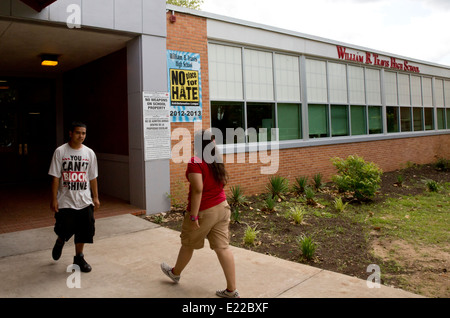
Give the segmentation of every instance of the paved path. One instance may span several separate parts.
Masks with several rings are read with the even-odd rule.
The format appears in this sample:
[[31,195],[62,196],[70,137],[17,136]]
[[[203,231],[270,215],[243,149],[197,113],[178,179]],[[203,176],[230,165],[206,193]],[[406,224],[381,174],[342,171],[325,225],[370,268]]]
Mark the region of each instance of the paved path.
[[[190,263],[183,273],[179,284],[172,283],[160,270],[160,262],[166,262],[172,266],[175,262],[180,244],[179,233],[173,230],[162,227],[135,216],[129,214],[98,219],[96,223],[96,234],[94,244],[85,246],[85,258],[93,268],[92,272],[79,275],[80,288],[69,288],[66,282],[76,283],[76,275],[66,271],[72,263],[74,251],[73,239],[66,243],[60,261],[54,261],[50,255],[56,237],[52,227],[48,227],[0,235],[0,298],[181,298],[185,299],[204,298],[217,298],[214,290],[225,288],[225,281],[221,268],[214,252],[205,243],[205,248],[195,252]],[[380,288],[368,288],[366,281],[356,278],[261,254],[244,249],[232,247],[235,258],[238,288],[242,298],[370,298],[417,298],[421,296],[398,289],[384,286]]]

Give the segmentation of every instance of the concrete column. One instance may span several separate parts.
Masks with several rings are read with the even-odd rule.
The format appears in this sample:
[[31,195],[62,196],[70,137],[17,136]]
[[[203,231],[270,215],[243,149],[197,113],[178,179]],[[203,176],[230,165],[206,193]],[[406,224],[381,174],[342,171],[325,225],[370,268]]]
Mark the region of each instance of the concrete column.
[[128,83],[129,161],[130,195],[130,204],[146,209],[147,215],[170,210],[170,201],[167,196],[170,192],[170,159],[146,161],[144,159],[143,103],[143,92],[160,92],[167,91],[166,46],[166,37],[142,35],[130,41],[127,47]]

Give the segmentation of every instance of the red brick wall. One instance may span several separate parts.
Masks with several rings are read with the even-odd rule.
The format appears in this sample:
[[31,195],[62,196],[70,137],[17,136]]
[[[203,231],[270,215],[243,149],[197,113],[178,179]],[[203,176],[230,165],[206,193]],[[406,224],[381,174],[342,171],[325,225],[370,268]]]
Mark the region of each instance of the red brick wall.
[[[435,162],[438,157],[450,158],[450,135],[433,136],[398,139],[334,145],[308,147],[289,149],[279,151],[279,168],[277,174],[286,177],[293,182],[297,176],[305,175],[311,177],[318,172],[322,173],[325,181],[329,181],[336,171],[330,159],[334,157],[345,158],[350,155],[359,155],[367,161],[371,161],[375,163],[385,172],[403,168],[408,161],[417,164],[423,164]],[[229,185],[241,184],[247,194],[252,194],[265,192],[265,187],[268,181],[269,175],[261,175],[260,170],[263,165],[267,167],[271,164],[250,164],[246,154],[246,163],[233,163],[226,165],[231,177]]]
[[[398,139],[324,146],[306,147],[282,150],[279,151],[279,168],[277,174],[287,177],[292,182],[296,176],[306,175],[310,177],[319,172],[324,176],[324,181],[329,181],[335,170],[330,160],[333,157],[345,158],[350,155],[360,155],[367,161],[372,161],[379,165],[383,171],[392,171],[400,168],[409,161],[418,164],[423,164],[433,162],[439,157],[450,158],[450,135],[445,135]],[[176,22],[172,24],[169,20],[171,12],[167,13],[167,49],[197,53],[200,53],[201,65],[203,115],[203,128],[210,128],[209,101],[207,34],[206,19],[176,12]],[[265,188],[268,181],[269,175],[261,174],[261,167],[267,167],[271,164],[262,164],[259,156],[256,163],[249,163],[249,155],[248,152],[245,156],[245,163],[236,163],[238,155],[234,155],[234,163],[227,163],[227,157],[224,156],[226,167],[230,175],[229,186],[240,184],[247,195],[265,192]],[[188,186],[185,176],[186,163],[176,164],[171,162],[171,195],[177,199],[178,203],[186,199]],[[172,123],[172,130],[181,127],[189,129],[192,135],[194,128],[194,123]],[[178,144],[179,140],[173,140],[172,145]]]
[[[202,114],[202,127],[205,129],[210,127],[209,104],[208,61],[207,40],[207,28],[206,19],[200,17],[192,16],[181,13],[175,12],[176,22],[172,23],[169,19],[172,13],[169,11],[166,16],[167,20],[167,49],[188,52],[196,53],[200,54],[201,71],[202,106],[203,104]],[[171,195],[179,201],[184,201],[187,196],[188,183],[185,177],[186,163],[175,164],[171,161],[170,165],[171,177]],[[189,129],[192,137],[194,130],[194,123],[171,123],[171,131],[177,128]],[[172,140],[172,146],[179,142],[179,140]]]

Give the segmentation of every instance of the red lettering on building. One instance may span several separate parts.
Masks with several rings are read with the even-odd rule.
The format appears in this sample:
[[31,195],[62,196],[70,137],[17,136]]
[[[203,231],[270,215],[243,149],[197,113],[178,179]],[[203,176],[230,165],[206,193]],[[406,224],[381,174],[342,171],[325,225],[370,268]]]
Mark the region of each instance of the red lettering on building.
[[399,70],[410,72],[420,73],[420,68],[416,66],[409,65],[408,61],[404,60],[403,63],[397,62],[396,58],[391,57],[389,60],[384,59],[375,53],[365,52],[365,60],[364,56],[357,53],[349,53],[346,47],[336,46],[339,59],[353,62],[369,64],[385,68],[389,68]]

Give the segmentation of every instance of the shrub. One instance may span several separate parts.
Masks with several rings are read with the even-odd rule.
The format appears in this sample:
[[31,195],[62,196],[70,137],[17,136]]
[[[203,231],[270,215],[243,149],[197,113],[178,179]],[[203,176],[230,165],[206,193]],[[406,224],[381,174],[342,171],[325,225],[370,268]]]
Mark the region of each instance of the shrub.
[[436,169],[442,171],[450,171],[450,159],[448,160],[444,158],[438,158],[437,162],[435,164]]
[[306,187],[308,183],[308,177],[306,176],[300,176],[295,178],[295,182],[292,189],[296,194],[300,194],[304,193]]
[[231,206],[237,206],[244,205],[247,201],[246,197],[243,194],[243,190],[240,185],[235,185],[237,186],[231,186],[230,189],[231,193],[231,197],[229,198]]
[[404,186],[403,185],[404,178],[403,175],[398,175],[397,178],[397,182],[396,184],[400,187]]
[[359,200],[370,199],[374,196],[376,192],[380,187],[382,171],[377,165],[371,162],[366,162],[362,157],[356,156],[350,156],[346,159],[336,158],[331,159],[338,171],[338,175],[333,176],[333,180],[341,192],[350,191],[354,193],[355,198]]
[[349,202],[344,203],[341,197],[336,197],[334,201],[334,205],[335,209],[339,212],[343,212],[348,204]]
[[300,206],[296,206],[291,208],[290,214],[296,225],[297,224],[301,224],[303,220],[304,215],[304,211],[302,207]]
[[428,191],[433,192],[438,192],[439,188],[439,186],[437,182],[433,180],[426,180],[426,184]]
[[322,186],[322,179],[323,177],[321,173],[318,173],[313,176],[313,185],[316,190],[319,190]]
[[163,223],[164,216],[160,214],[161,215],[155,215],[153,218],[153,222],[157,224],[159,224]]
[[244,234],[244,243],[247,244],[252,244],[252,246],[255,242],[256,237],[259,232],[259,231],[256,230],[256,225],[255,228],[253,228],[248,225],[247,226],[247,227]]
[[272,196],[274,198],[277,196],[282,199],[282,195],[289,191],[289,182],[285,177],[279,176],[272,176],[270,177],[269,178],[269,183],[266,187],[269,192]]
[[275,210],[275,208],[276,202],[274,198],[269,194],[267,198],[264,201],[264,207],[267,211],[271,212]]
[[316,244],[310,236],[308,237],[307,237],[303,235],[299,237],[298,238],[298,242],[300,246],[303,255],[306,259],[311,260],[313,257],[315,253],[316,248]]
[[313,189],[309,186],[308,185],[305,189],[305,196],[307,203],[307,204],[314,205],[315,203],[314,196],[315,198],[315,193]]
[[231,213],[231,220],[234,222],[239,223],[240,219],[240,214],[239,209],[236,205],[236,208],[235,206]]

